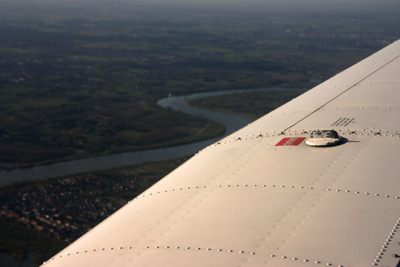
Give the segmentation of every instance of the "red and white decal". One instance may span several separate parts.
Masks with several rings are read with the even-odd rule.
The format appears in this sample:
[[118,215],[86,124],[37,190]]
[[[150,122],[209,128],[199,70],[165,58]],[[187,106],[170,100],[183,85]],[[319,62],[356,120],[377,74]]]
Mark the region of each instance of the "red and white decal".
[[276,146],[297,146],[303,142],[306,138],[304,137],[294,137],[290,138],[284,138],[275,145]]

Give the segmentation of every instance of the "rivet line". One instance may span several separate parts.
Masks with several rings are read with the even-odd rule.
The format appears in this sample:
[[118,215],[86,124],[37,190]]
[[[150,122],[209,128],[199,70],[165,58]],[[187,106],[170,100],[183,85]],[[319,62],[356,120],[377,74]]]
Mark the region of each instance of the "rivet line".
[[[240,188],[254,189],[263,188],[275,188],[275,189],[279,188],[288,190],[293,189],[293,190],[298,189],[307,190],[317,190],[313,187],[288,185],[270,184],[272,185],[260,184],[241,184],[243,185],[235,184],[228,184],[226,185],[218,185],[217,188],[227,188],[231,189]],[[370,196],[384,198],[388,199],[392,198],[400,200],[400,196],[395,196],[393,197],[389,195],[385,194],[384,195],[377,193],[364,192],[347,190],[339,189],[327,188],[323,190],[334,193],[345,193],[362,194],[366,196]],[[206,185],[201,187],[196,185],[195,187],[187,187],[183,188],[183,187],[179,188],[179,192],[180,191],[196,189],[207,189]],[[177,192],[178,189],[169,189],[171,190],[158,191],[157,194],[172,192]],[[142,197],[150,196],[154,196],[154,193],[147,194],[143,194]]]
[[[256,255],[256,253],[254,252],[247,252],[243,250],[223,249],[220,248],[216,249],[209,248],[193,247],[187,246],[183,248],[185,250],[202,251],[206,251],[210,252],[214,251],[219,252],[236,253],[243,254]],[[313,260],[307,259],[301,259],[297,257],[290,257],[285,255],[279,256],[271,253],[270,257],[273,258],[280,258],[283,260],[301,261],[306,262],[318,264],[322,264],[322,262],[317,260],[311,261]],[[163,247],[166,251],[173,248],[177,250],[181,248],[180,246],[174,246],[176,247],[169,246],[165,246]],[[125,249],[130,250],[134,248],[130,247],[122,247],[122,246],[117,249],[119,250],[123,250]],[[113,251],[115,247],[111,247],[109,248],[103,248],[100,250],[105,251],[103,250]],[[153,249],[157,250],[161,249],[161,246],[154,246]],[[142,248],[147,250],[152,248],[150,246],[146,246]],[[96,254],[97,249],[93,249],[92,252]],[[326,263],[327,266],[331,266],[333,264],[331,263]],[[80,253],[81,252],[74,252],[76,253],[71,253],[76,255]],[[56,258],[52,257],[49,261],[53,260]],[[70,253],[69,253],[65,256],[69,256],[72,254]],[[88,249],[83,252],[88,253]],[[343,267],[343,265],[339,265],[337,266]],[[58,257],[63,257],[63,254]],[[46,262],[42,263],[45,264]]]
[[[205,148],[200,151],[199,152],[218,146],[232,143],[240,141],[251,140],[257,139],[265,137],[268,138],[268,137],[289,136],[308,136],[308,132],[306,131],[283,131],[277,130],[279,131],[275,131],[272,133],[262,133],[251,135],[247,135],[244,137],[235,137],[231,139],[222,141],[220,141]],[[376,137],[400,137],[400,133],[394,132],[394,134],[388,135],[389,134],[384,134],[383,135],[381,131],[376,131],[371,133],[371,134],[366,133],[368,134],[359,133],[355,130],[346,129],[346,131],[340,130],[342,129],[336,129],[341,132],[339,133],[342,135],[373,135]],[[385,107],[385,109],[389,109],[392,107]],[[375,107],[375,109],[377,108],[379,107]],[[361,107],[364,108],[366,107]],[[384,108],[383,106],[382,109]]]
[[378,266],[381,258],[382,258],[383,255],[385,255],[387,247],[391,244],[393,238],[396,234],[400,226],[400,218],[398,218],[398,219],[390,232],[381,248],[376,257],[372,263],[373,266]]
[[[237,251],[230,249],[225,249],[217,248],[219,249],[206,248],[196,247],[193,249],[189,246],[183,248],[186,250],[203,251],[213,252],[211,251],[222,252],[226,252],[231,254],[234,253],[256,255],[256,253],[254,252],[247,252],[243,250],[239,250]],[[285,255],[279,256],[274,254],[270,254],[271,259],[272,258],[280,258],[283,260],[301,261],[311,263],[319,264],[323,264],[320,260],[301,259],[297,257],[290,257]],[[122,247],[122,246],[117,249],[121,250],[126,249],[130,250],[134,248],[130,247]],[[101,249],[102,251],[107,250],[111,251],[114,250],[114,246],[109,248],[103,248]],[[170,246],[164,246],[164,250],[168,250],[173,248]],[[152,248],[157,250],[161,248],[161,246],[155,246]],[[147,250],[151,248],[150,246],[146,246],[142,248]],[[181,248],[180,246],[178,246],[172,247],[177,250]],[[331,266],[333,264],[328,262],[324,265]],[[98,250],[93,248],[92,252],[94,253]],[[342,265],[336,265],[339,267],[345,267]],[[72,254],[70,253],[69,253],[65,256],[69,256]],[[49,260],[50,261],[51,261],[55,259],[54,257]],[[79,254],[79,252],[74,252],[76,253],[71,253],[74,254]],[[83,252],[88,253],[88,249]],[[63,257],[63,254],[58,257]],[[45,262],[42,264],[44,265],[47,263]]]
[[[304,135],[308,136],[308,133],[312,131],[310,130],[309,132],[304,130],[298,130],[300,131],[292,130],[288,131],[290,130],[284,132],[283,130],[276,130],[276,131],[268,133],[262,133],[242,136],[240,137],[235,137],[228,140],[228,139],[223,140],[209,146],[203,149],[204,150],[217,146],[236,142],[240,141],[257,139],[259,138],[268,137],[287,136],[297,136]],[[376,131],[373,133],[375,136],[384,137],[400,137],[399,133],[395,130],[393,135],[383,135],[380,131]],[[348,129],[344,130],[338,129],[343,135],[357,135],[357,130],[352,130]],[[386,109],[390,109],[392,107],[381,107]],[[369,108],[367,107],[360,107],[361,108]],[[358,109],[359,107],[355,107],[353,107]],[[390,131],[384,131],[387,133]],[[375,109],[379,107],[374,107]],[[362,135],[364,134],[360,134],[358,135]]]
[[[234,251],[236,250],[228,249],[220,249],[222,248],[216,249],[209,248],[193,247],[195,248],[188,246],[184,247],[184,250],[189,250],[202,251],[202,250],[206,251],[210,251],[225,252],[232,253],[236,252],[240,254],[245,254],[246,252],[247,251],[242,250]],[[65,255],[59,255],[59,259],[60,258],[64,256],[71,256],[72,254],[77,255],[82,252],[78,251],[73,253],[69,253]],[[134,249],[130,246],[128,247],[124,247],[120,246],[122,247],[118,247],[118,250],[122,250],[127,249],[125,250],[130,250]],[[115,250],[113,246],[109,248],[102,248],[101,251],[105,251],[106,250],[111,251]],[[162,248],[161,246],[154,246],[153,249],[158,250]],[[172,247],[168,246],[167,246],[162,247],[166,250],[172,249]],[[149,246],[146,246],[142,248],[148,250],[152,248]],[[182,248],[183,247],[177,246],[175,246],[174,249],[177,250]],[[255,255],[257,253],[253,252],[247,252],[247,253],[251,255]],[[91,251],[92,253],[96,253],[97,249],[92,249]],[[87,253],[90,251],[86,250],[82,253]],[[54,257],[49,260],[49,261],[55,259]],[[46,262],[42,263],[45,264]]]
[[[301,261],[309,263],[319,264],[323,264],[322,262],[318,260],[313,260],[315,261],[305,258],[306,259],[302,259],[295,257],[291,257],[284,255],[280,256],[278,255],[272,254],[271,253],[270,258],[279,258],[283,260]],[[325,265],[330,266],[334,265],[333,264],[328,262],[329,263],[325,263]],[[345,267],[342,265],[336,265],[339,267]]]

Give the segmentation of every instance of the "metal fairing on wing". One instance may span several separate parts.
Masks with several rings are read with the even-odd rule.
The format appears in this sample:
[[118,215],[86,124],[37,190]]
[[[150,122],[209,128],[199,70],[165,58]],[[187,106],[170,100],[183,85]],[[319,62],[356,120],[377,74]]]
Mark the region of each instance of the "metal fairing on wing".
[[[400,119],[400,41],[387,47],[240,130],[203,150],[44,264],[44,266],[320,266],[397,266],[399,261],[395,254],[400,254],[400,178]],[[313,146],[306,143],[312,131],[334,130],[338,135],[327,135],[342,141],[333,146]],[[318,145],[322,138],[317,131]]]

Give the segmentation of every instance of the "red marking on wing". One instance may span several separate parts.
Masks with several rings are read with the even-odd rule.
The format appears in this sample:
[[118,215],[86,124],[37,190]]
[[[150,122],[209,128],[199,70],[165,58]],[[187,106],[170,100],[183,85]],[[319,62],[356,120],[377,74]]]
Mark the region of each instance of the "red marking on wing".
[[294,137],[290,138],[284,138],[275,145],[276,146],[297,146],[303,142],[306,138],[304,137]]

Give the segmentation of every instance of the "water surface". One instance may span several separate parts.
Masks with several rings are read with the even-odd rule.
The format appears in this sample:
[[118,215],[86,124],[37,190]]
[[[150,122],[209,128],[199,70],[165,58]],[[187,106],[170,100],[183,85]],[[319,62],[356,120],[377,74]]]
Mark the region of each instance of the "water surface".
[[250,123],[250,119],[244,117],[231,114],[217,112],[194,107],[187,104],[187,101],[195,98],[208,97],[237,93],[274,90],[292,90],[294,89],[276,88],[263,88],[259,89],[236,90],[198,93],[182,96],[173,96],[161,99],[157,103],[160,107],[169,108],[196,116],[201,116],[220,123],[224,125],[226,130],[223,136],[192,143],[162,148],[128,152],[119,153],[83,159],[73,160],[63,162],[40,166],[0,171],[0,186],[11,184],[15,182],[44,179],[102,170],[129,165],[155,161],[173,159],[196,153],[205,147],[212,144]]

